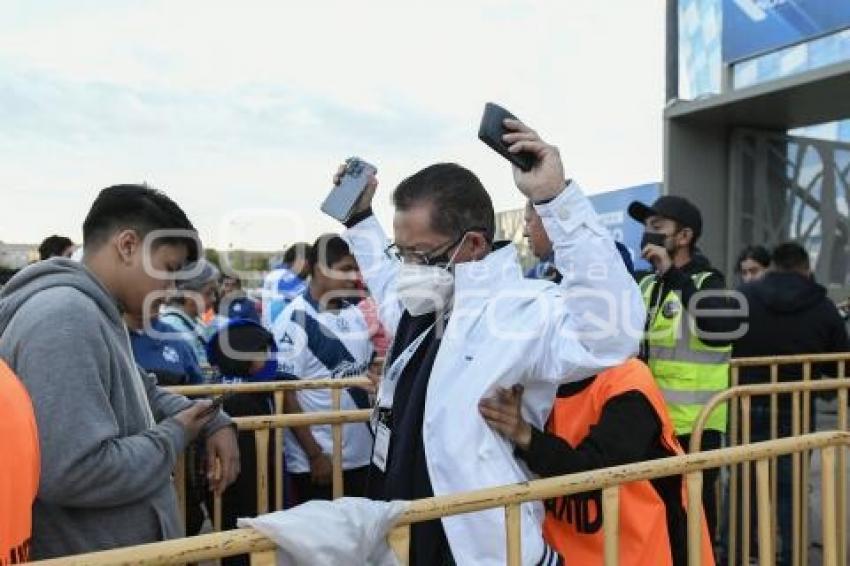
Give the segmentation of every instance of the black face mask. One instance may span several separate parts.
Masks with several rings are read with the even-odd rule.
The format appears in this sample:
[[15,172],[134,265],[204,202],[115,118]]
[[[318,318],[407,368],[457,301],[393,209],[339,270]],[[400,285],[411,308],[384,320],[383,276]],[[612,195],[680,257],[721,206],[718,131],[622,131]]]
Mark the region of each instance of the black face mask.
[[644,232],[640,244],[640,249],[643,250],[646,246],[651,244],[666,248],[666,241],[667,237],[664,233],[650,232]]

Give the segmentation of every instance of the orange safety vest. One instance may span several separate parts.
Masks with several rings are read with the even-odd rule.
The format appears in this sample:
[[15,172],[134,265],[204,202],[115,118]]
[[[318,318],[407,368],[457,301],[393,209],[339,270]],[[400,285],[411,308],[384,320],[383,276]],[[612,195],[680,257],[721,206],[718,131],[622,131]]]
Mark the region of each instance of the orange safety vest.
[[[547,427],[548,431],[567,441],[573,447],[578,446],[600,419],[605,404],[611,399],[630,391],[638,391],[649,401],[658,416],[662,428],[660,441],[672,456],[684,454],[676,438],[673,425],[667,412],[664,399],[648,367],[642,362],[634,358],[621,365],[602,372],[584,389],[574,395],[556,399]],[[619,563],[624,566],[658,566],[673,565],[665,502],[648,480],[621,485],[619,509],[620,517]],[[543,529],[545,540],[562,556],[566,565],[591,566],[603,564],[604,544],[602,521],[601,493],[597,491],[549,500]],[[709,566],[715,564],[706,525],[703,519],[702,565]],[[683,480],[681,505],[686,508],[686,492]]]
[[40,471],[39,444],[35,418],[30,397],[12,370],[0,359],[0,566],[28,562],[29,556],[32,522],[32,506],[37,494]]

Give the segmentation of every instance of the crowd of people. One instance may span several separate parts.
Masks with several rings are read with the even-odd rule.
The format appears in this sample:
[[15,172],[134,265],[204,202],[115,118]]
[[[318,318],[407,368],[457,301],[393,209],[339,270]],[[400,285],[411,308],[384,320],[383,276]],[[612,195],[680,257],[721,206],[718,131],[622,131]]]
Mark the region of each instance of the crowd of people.
[[[567,176],[557,149],[519,121],[505,120],[510,151],[534,154],[531,170],[513,169],[515,184],[525,203],[525,235],[540,264],[523,276],[515,246],[495,239],[495,216],[490,196],[474,172],[454,163],[437,163],[410,175],[391,192],[394,212],[392,241],[370,208],[379,183],[374,175],[343,230],[290,246],[262,283],[259,298],[245,291],[239,276],[204,259],[195,228],[181,208],[163,193],[142,185],[116,185],[100,191],[83,223],[83,245],[52,235],[38,248],[42,259],[13,276],[0,294],[0,564],[120,547],[198,533],[211,512],[211,493],[223,494],[223,527],[257,513],[254,435],[237,433],[230,417],[272,413],[270,394],[234,394],[219,405],[166,392],[163,386],[371,376],[373,387],[344,389],[340,407],[373,409],[371,422],[344,425],[342,443],[345,495],[382,500],[410,500],[672,456],[687,451],[697,416],[710,398],[728,387],[730,357],[850,351],[844,320],[813,277],[807,252],[798,243],[744,249],[737,263],[739,285],[735,291],[698,248],[703,226],[700,210],[684,198],[665,195],[652,204],[632,202],[627,213],[646,230],[639,250],[653,270],[636,274],[629,250],[612,240],[576,181]],[[682,565],[688,561],[684,478],[675,476],[627,485],[621,492],[621,564]],[[522,505],[522,551],[524,564],[602,564],[602,494],[595,492]],[[504,514],[493,510],[417,523],[411,528],[411,564],[503,564]],[[331,497],[331,426],[304,426],[285,431],[286,506]],[[718,471],[705,471],[702,564],[722,561],[717,512]],[[790,564],[790,464],[779,462],[779,564]],[[287,413],[327,411],[333,407],[329,390],[286,392]],[[171,473],[179,455],[187,451],[185,530],[180,521]],[[728,425],[725,407],[710,416],[701,448],[721,448]],[[753,440],[769,438],[770,406],[753,403]],[[791,435],[790,405],[779,404],[779,434]],[[742,372],[742,383],[766,382],[769,377],[755,369]],[[780,379],[800,379],[793,370]]]

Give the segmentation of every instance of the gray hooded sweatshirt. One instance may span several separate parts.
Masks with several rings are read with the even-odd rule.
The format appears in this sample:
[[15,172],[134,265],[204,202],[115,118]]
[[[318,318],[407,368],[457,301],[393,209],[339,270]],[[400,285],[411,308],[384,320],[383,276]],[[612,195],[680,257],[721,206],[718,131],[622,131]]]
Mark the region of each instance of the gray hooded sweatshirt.
[[[136,367],[122,318],[114,298],[83,264],[64,259],[54,259],[33,264],[14,277],[0,292],[0,357],[13,369],[25,385],[33,401],[40,440],[41,464],[40,486],[33,513],[32,559],[39,559],[150,542],[183,536],[171,474],[178,456],[187,443],[183,426],[171,416],[192,405],[190,400],[157,387],[154,378]],[[204,431],[207,435],[231,423],[228,417],[220,414]]]

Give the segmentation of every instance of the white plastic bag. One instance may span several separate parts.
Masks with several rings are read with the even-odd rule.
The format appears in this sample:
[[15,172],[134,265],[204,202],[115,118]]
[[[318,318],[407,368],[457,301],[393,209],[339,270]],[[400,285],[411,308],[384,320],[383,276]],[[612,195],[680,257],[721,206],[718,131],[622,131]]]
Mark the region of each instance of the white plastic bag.
[[387,543],[387,533],[407,507],[407,503],[402,501],[385,502],[359,498],[343,498],[333,501],[311,501],[291,509],[251,518],[239,518],[237,526],[253,528],[273,540],[278,545],[277,566],[335,566],[345,564],[362,564],[372,566],[397,566],[398,562]]

